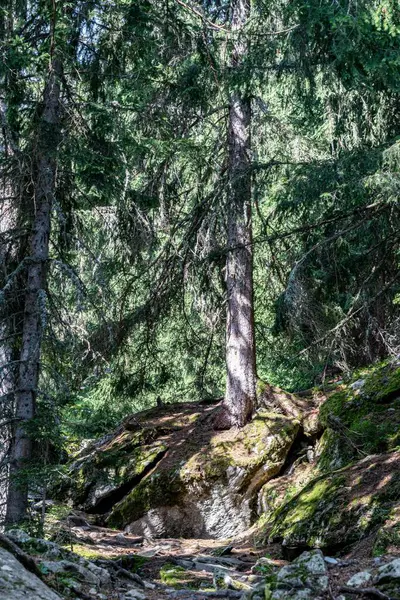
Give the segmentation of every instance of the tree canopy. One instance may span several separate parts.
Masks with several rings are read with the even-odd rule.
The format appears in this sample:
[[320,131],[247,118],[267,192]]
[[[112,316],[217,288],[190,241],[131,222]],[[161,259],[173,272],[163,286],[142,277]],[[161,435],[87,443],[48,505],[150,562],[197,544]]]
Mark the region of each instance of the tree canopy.
[[157,403],[223,397],[225,414],[216,426],[243,425],[257,404],[257,378],[293,391],[310,387],[332,376],[399,353],[399,304],[400,10],[398,0],[203,0],[33,0],[4,0],[0,9],[0,220],[0,387],[3,501],[8,494],[10,468],[23,502],[11,519],[18,521],[26,508],[27,477],[32,478],[32,459],[38,487],[51,475],[68,445],[103,433],[129,413]]

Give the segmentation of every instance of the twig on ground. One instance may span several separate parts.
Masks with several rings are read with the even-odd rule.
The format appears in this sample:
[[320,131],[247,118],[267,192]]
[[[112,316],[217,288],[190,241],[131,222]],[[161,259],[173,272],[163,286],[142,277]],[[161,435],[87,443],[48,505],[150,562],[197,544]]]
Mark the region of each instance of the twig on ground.
[[388,595],[382,592],[375,588],[370,587],[368,588],[355,588],[347,586],[341,586],[338,591],[351,594],[371,596],[380,600],[400,600],[400,599]]
[[115,561],[104,559],[100,559],[95,562],[99,565],[109,569],[109,568],[113,569],[115,577],[123,577],[132,581],[133,581],[139,585],[144,588],[145,586],[143,579],[136,573],[132,573],[122,567]]
[[330,600],[335,600],[334,594],[333,594],[331,586],[329,584],[328,589],[328,595]]

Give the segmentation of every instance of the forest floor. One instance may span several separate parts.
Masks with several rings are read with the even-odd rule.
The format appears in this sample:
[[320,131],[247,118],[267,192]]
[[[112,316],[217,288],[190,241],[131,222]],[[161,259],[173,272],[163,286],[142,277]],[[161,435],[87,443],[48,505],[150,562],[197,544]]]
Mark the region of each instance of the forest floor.
[[[252,582],[259,576],[265,576],[264,562],[267,558],[268,568],[277,571],[288,562],[281,558],[281,544],[271,544],[259,547],[251,531],[234,540],[190,539],[166,539],[144,540],[124,532],[97,526],[89,523],[86,525],[71,527],[69,533],[73,542],[70,547],[73,552],[106,567],[105,561],[116,562],[128,571],[137,573],[146,583],[145,596],[146,600],[203,600],[207,598],[213,600],[223,597],[224,591],[213,593],[215,574],[220,568],[229,570],[230,574],[239,581]],[[379,566],[400,556],[400,547],[389,548],[386,556],[373,558],[371,554],[373,540],[372,536],[359,543],[346,555],[336,560],[335,564],[329,564],[329,572],[330,587],[325,597],[330,600],[339,596],[341,586],[345,585],[351,576],[361,571],[375,570]],[[123,597],[129,584],[123,577],[110,588],[100,590],[108,600],[118,600]],[[78,518],[92,518],[84,513],[76,514]],[[225,597],[229,597],[227,590]]]

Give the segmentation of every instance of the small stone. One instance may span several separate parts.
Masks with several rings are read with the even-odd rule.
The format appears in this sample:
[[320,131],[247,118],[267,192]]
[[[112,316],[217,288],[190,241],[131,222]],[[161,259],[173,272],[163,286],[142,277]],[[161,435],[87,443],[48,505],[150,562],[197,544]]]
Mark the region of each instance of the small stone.
[[396,559],[382,566],[378,569],[379,573],[378,574],[378,582],[381,583],[385,582],[389,582],[394,579],[400,579],[400,559]]
[[97,595],[97,590],[95,588],[91,588],[88,593],[92,595]]
[[18,529],[11,529],[6,532],[7,537],[9,538],[13,541],[18,544],[25,544],[31,541],[32,537],[25,532],[25,531]]
[[346,585],[350,587],[360,587],[371,580],[372,579],[372,575],[370,572],[366,571],[362,571],[355,574],[348,580]]
[[155,584],[148,581],[144,581],[144,586],[146,589],[150,589],[152,590],[156,589],[156,585]]
[[82,586],[79,582],[73,581],[71,581],[69,585],[71,589],[78,593],[81,591],[82,587]]
[[338,560],[332,557],[326,556],[324,558],[325,562],[329,565],[336,565],[340,562]]
[[126,592],[125,597],[128,600],[134,599],[135,600],[146,600],[146,596],[141,592],[135,588],[133,588]]
[[230,578],[227,576],[225,571],[217,569],[215,569],[213,573],[213,584],[214,586],[217,590],[222,589],[227,589],[229,586]]
[[365,379],[358,379],[358,380],[351,384],[350,387],[353,390],[360,390],[365,384]]

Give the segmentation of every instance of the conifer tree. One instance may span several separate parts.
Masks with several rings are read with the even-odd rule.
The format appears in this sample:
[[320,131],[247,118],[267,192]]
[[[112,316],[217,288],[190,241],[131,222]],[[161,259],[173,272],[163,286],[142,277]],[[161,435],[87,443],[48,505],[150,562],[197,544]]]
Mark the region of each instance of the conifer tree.
[[247,57],[248,45],[244,31],[250,15],[250,2],[246,0],[232,0],[230,9],[231,13],[230,26],[234,39],[231,54],[231,65],[233,79],[237,85],[229,100],[228,143],[228,191],[227,214],[228,224],[226,276],[227,294],[227,317],[226,350],[227,379],[222,418],[218,425],[222,427],[222,419],[226,420],[226,426],[243,426],[250,417],[255,406],[256,398],[256,357],[254,320],[253,275],[251,161],[251,107],[250,92],[244,77],[244,64]]
[[27,484],[17,480],[18,476],[32,457],[32,441],[27,428],[35,415],[36,396],[39,379],[42,339],[46,310],[45,306],[52,208],[55,190],[57,165],[57,152],[60,141],[61,123],[61,89],[62,63],[55,39],[56,13],[53,13],[50,31],[50,60],[48,73],[42,100],[38,108],[38,124],[32,159],[33,165],[33,178],[30,211],[31,229],[29,235],[29,255],[24,259],[26,264],[26,284],[18,373],[16,377],[15,404],[15,417],[16,423],[14,427],[10,463],[11,480],[8,493],[6,523],[19,523],[26,513],[28,496]]

